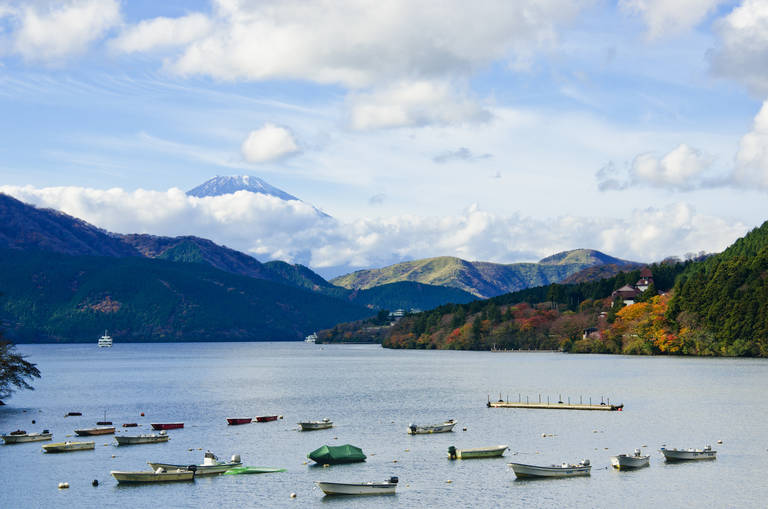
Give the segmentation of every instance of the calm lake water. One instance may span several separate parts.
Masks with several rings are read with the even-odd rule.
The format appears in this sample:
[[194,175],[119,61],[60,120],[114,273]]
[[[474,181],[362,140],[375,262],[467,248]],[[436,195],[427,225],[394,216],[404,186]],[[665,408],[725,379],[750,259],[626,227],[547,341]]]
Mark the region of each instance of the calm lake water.
[[[184,421],[185,429],[169,431],[170,443],[115,447],[111,436],[95,437],[96,450],[54,455],[42,454],[41,443],[0,446],[0,505],[9,508],[52,507],[502,507],[765,507],[768,502],[768,360],[656,358],[562,354],[385,350],[375,345],[341,346],[275,343],[118,344],[107,350],[94,345],[21,345],[17,347],[44,373],[35,390],[19,392],[0,407],[0,431],[51,429],[55,442],[106,417],[115,423],[137,422],[143,425],[128,432],[147,432],[150,422]],[[206,448],[223,458],[240,453],[244,464],[287,468],[286,473],[200,478],[194,482],[118,487],[109,470],[145,470],[147,460],[184,464],[201,463]],[[487,396],[498,399],[500,391],[505,398],[589,398],[626,404],[623,412],[487,409]],[[541,481],[516,481],[508,461],[538,464],[576,462],[586,457],[593,463],[592,477]],[[353,481],[382,480],[394,474],[401,479],[397,495],[361,498],[323,497],[313,480]],[[305,464],[307,453],[321,445],[356,444],[369,456],[365,463],[319,468]],[[658,450],[663,443],[670,447],[701,447],[710,443],[719,453],[716,461],[688,464],[665,464]],[[609,456],[642,447],[651,453],[651,468],[619,473],[609,467]],[[511,449],[500,459],[448,461],[447,447],[464,448],[507,444]],[[451,417],[459,421],[455,433],[418,436],[406,435],[407,424],[440,422]],[[283,421],[230,427],[225,418],[280,413]],[[329,417],[337,424],[332,430],[296,432],[296,421]],[[63,417],[70,411],[82,411],[83,417]],[[71,484],[68,490],[56,489],[61,480]]]

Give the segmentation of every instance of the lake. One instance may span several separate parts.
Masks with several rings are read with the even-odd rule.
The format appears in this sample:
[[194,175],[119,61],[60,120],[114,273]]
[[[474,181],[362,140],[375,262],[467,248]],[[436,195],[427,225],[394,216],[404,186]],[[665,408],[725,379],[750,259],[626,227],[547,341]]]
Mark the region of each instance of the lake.
[[[387,350],[375,345],[314,345],[302,343],[117,344],[100,350],[95,343],[84,345],[18,345],[43,374],[34,391],[19,391],[0,408],[0,431],[51,429],[55,442],[66,440],[75,428],[92,427],[105,416],[117,425],[136,421],[143,426],[126,430],[126,434],[146,433],[150,422],[184,421],[185,429],[167,431],[172,439],[168,443],[116,447],[111,436],[95,437],[96,450],[55,455],[40,452],[45,442],[0,446],[2,506],[10,508],[47,507],[449,507],[764,507],[768,498],[768,396],[768,360],[513,353]],[[148,461],[188,464],[201,463],[206,449],[224,459],[239,453],[245,465],[287,468],[286,473],[198,478],[194,483],[118,486],[109,470],[146,470]],[[582,399],[625,404],[624,412],[604,412],[485,408],[488,397],[496,399]],[[591,477],[540,481],[517,481],[507,462],[538,464],[576,462],[587,457],[593,465]],[[360,498],[324,497],[312,481],[380,481],[394,475],[401,479],[397,495]],[[369,458],[363,463],[322,468],[306,464],[306,454],[321,445],[357,444]],[[658,450],[662,445],[679,448],[713,446],[718,452],[717,461],[666,465]],[[468,448],[499,444],[510,446],[502,459],[449,461],[447,447]],[[609,456],[641,448],[651,454],[650,468],[620,473],[610,468]],[[413,436],[406,434],[407,425],[436,423],[452,418],[459,422],[453,433]],[[228,426],[225,418],[269,414],[285,416],[277,422]],[[331,430],[298,433],[296,422],[327,417],[336,423]],[[69,490],[57,490],[58,482],[69,482]],[[70,411],[83,412],[83,417],[64,417]]]

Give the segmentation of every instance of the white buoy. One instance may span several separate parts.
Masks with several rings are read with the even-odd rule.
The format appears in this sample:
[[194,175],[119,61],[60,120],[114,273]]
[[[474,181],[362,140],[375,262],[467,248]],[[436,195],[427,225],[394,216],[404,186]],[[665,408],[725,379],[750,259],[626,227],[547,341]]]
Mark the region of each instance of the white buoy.
[[721,440],[722,439],[718,440],[717,441],[718,444],[722,444],[724,442]]
[[295,492],[293,492],[290,494],[290,498],[296,498],[297,496]]
[[61,489],[68,489],[69,487],[69,483],[65,482],[61,482],[58,484],[58,488]]

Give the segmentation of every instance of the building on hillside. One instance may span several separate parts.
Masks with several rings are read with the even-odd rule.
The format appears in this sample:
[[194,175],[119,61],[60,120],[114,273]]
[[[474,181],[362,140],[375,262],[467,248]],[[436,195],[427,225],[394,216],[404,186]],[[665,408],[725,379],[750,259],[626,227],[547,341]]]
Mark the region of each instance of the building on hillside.
[[628,305],[634,304],[637,298],[650,287],[653,282],[653,278],[651,270],[647,267],[644,267],[640,274],[640,278],[635,285],[625,285],[612,293],[612,298],[615,302],[618,297],[623,301],[625,306]]

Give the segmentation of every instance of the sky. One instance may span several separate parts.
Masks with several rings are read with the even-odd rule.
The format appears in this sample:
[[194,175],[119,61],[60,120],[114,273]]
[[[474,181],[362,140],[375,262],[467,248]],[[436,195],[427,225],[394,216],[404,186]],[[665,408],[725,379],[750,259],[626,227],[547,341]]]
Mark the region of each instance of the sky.
[[[32,204],[57,209],[114,232],[202,236],[265,260],[278,259],[308,265],[326,277],[407,260],[443,255],[502,263],[533,261],[567,249],[590,248],[645,263],[693,253],[720,251],[768,217],[768,0],[641,0],[391,1],[222,0],[200,1],[106,0],[0,1],[0,191]],[[303,200],[289,201],[248,193],[206,198],[188,197],[183,193],[216,175],[254,175]]]

